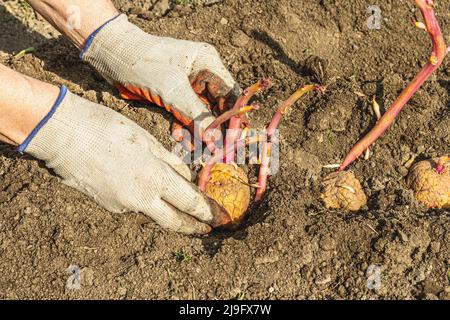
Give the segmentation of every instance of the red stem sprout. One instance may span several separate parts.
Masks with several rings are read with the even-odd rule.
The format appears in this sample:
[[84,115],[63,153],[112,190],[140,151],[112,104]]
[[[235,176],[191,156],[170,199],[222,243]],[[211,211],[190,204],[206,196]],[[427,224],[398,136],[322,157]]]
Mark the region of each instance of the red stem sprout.
[[270,165],[271,153],[273,141],[272,141],[274,133],[275,133],[283,117],[289,110],[292,106],[296,102],[305,94],[311,91],[318,91],[324,94],[325,88],[320,86],[314,85],[306,85],[297,90],[292,96],[281,105],[273,117],[269,125],[266,130],[266,140],[263,145],[263,148],[260,161],[261,163],[258,180],[258,187],[256,192],[255,201],[261,201],[265,192],[267,188],[267,184],[270,171]]
[[434,9],[434,4],[433,0],[415,0],[416,4],[423,16],[425,24],[418,24],[428,32],[432,40],[433,46],[433,50],[428,62],[396,100],[388,110],[381,118],[370,132],[355,145],[350,151],[339,168],[340,172],[353,162],[381,136],[393,123],[396,117],[410,99],[415,93],[431,75],[442,63],[444,58],[448,52],[439,24],[435,16]]

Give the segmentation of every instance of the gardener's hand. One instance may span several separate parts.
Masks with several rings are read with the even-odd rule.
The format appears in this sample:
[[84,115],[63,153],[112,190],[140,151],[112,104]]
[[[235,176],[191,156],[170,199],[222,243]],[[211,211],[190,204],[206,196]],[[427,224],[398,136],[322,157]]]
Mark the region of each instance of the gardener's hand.
[[213,116],[193,90],[190,82],[196,82],[194,86],[198,88],[199,84],[208,91],[208,97],[216,99],[228,95],[235,95],[239,94],[239,88],[223,64],[216,49],[209,44],[186,41],[149,35],[127,20],[126,15],[120,15],[96,31],[88,40],[81,54],[82,58],[93,66],[109,81],[114,84],[120,84],[132,89],[132,91],[149,100],[159,100],[148,97],[162,97],[162,104],[169,105],[185,119],[194,120],[202,128],[206,128],[213,120]]
[[64,183],[90,196],[97,202],[111,212],[122,212],[131,211],[145,213],[162,226],[185,234],[204,234],[211,231],[211,226],[221,225],[229,219],[222,209],[218,205],[201,194],[196,187],[184,178],[190,178],[190,170],[173,154],[169,152],[152,136],[133,122],[111,109],[88,101],[72,94],[63,87],[57,102],[50,113],[20,147],[19,151],[28,153],[42,160],[60,176]]

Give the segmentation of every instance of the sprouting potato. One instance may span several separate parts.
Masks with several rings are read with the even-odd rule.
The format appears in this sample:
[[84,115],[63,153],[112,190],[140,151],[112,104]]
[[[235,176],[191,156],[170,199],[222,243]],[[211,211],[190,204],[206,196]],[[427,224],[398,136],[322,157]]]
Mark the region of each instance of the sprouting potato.
[[[272,151],[273,137],[282,119],[295,102],[308,92],[316,91],[323,94],[327,88],[316,85],[306,85],[301,87],[279,107],[265,131],[265,135],[261,135],[255,138],[248,136],[250,126],[250,122],[246,115],[250,111],[259,109],[258,105],[248,103],[251,97],[257,93],[270,87],[271,83],[270,79],[262,79],[255,84],[246,89],[236,101],[234,106],[217,117],[208,127],[202,137],[203,141],[209,150],[213,150],[213,155],[205,164],[199,175],[198,184],[199,188],[224,208],[229,214],[231,222],[224,222],[224,224],[235,226],[241,222],[250,205],[251,187],[256,187],[254,202],[258,203],[262,200],[267,189],[270,172],[270,166]],[[248,145],[253,144],[262,142],[261,154],[258,159],[260,164],[258,183],[254,185],[249,185],[249,180],[242,168],[238,167],[234,162],[236,158],[236,144],[241,143]],[[218,148],[215,144],[213,132],[220,129],[223,124],[229,129],[223,146],[232,146],[228,148]]]
[[352,172],[344,171],[340,172],[335,172],[327,176],[323,181],[321,197],[327,209],[342,209],[355,212],[358,211],[367,204],[367,198],[362,188],[360,183]]
[[[408,187],[414,191],[417,200],[430,208],[450,208],[450,162],[447,157],[443,157],[419,162],[412,167],[406,181]],[[443,166],[439,169],[440,165]]]
[[229,214],[233,224],[237,224],[241,222],[247,211],[250,204],[250,187],[248,183],[248,178],[244,170],[236,165],[230,164],[216,163],[210,173],[210,178],[204,192],[222,206]]

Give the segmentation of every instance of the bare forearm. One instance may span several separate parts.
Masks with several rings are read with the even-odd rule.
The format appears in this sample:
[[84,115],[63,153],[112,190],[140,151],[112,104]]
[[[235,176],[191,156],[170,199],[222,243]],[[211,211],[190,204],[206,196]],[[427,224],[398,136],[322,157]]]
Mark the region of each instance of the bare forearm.
[[0,83],[2,83],[2,88],[0,91],[0,140],[7,143],[17,145],[21,144],[39,123],[47,114],[56,100],[59,93],[58,87],[30,78],[14,71],[0,64]]
[[84,45],[87,39],[92,33],[106,22],[119,14],[119,13],[110,0],[27,0],[29,4],[78,48],[81,49]]

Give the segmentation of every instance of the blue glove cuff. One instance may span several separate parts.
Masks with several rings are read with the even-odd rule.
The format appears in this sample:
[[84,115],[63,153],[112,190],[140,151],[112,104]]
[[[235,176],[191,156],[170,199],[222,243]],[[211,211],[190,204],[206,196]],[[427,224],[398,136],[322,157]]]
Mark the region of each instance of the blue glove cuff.
[[80,59],[83,59],[84,55],[89,48],[92,43],[92,42],[97,34],[109,23],[111,22],[120,16],[121,14],[117,15],[119,16],[114,17],[106,22],[102,25],[89,36],[80,54]]
[[36,135],[40,130],[50,119],[56,111],[59,106],[64,99],[66,95],[68,90],[66,86],[62,86],[59,93],[58,97],[53,106],[49,112],[39,123],[25,140],[18,148],[18,152],[22,154],[24,153],[29,144]]

